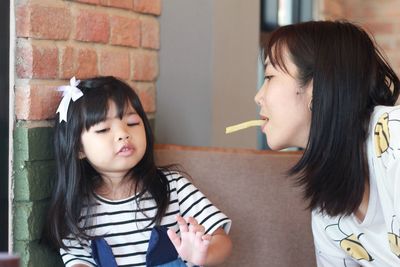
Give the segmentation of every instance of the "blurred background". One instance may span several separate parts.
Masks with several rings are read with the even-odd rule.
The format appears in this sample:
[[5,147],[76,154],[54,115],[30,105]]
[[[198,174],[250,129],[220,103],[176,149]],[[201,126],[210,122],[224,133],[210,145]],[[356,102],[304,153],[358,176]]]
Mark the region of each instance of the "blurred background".
[[0,5],[0,47],[0,251],[14,251],[21,255],[22,266],[57,266],[60,257],[44,249],[39,243],[43,221],[54,178],[54,159],[52,145],[52,133],[55,112],[61,97],[55,88],[66,83],[73,75],[80,79],[101,75],[113,75],[129,83],[139,95],[155,132],[156,142],[182,145],[266,149],[265,140],[255,127],[225,136],[225,127],[258,118],[258,111],[253,99],[261,83],[263,75],[262,66],[259,56],[259,44],[268,40],[269,33],[281,25],[310,20],[335,19],[345,19],[360,25],[372,34],[397,73],[400,69],[400,1],[396,0],[29,0],[1,0]]
[[358,24],[374,35],[377,41],[395,70],[399,71],[400,57],[398,50],[400,43],[400,2],[391,0],[380,1],[364,0],[258,0],[252,1],[234,0],[169,0],[163,2],[163,9],[160,19],[161,48],[159,53],[160,59],[160,72],[157,82],[157,106],[155,129],[157,142],[199,146],[234,147],[268,149],[265,140],[256,127],[225,136],[225,127],[259,117],[253,99],[263,79],[263,73],[259,55],[259,44],[268,40],[269,33],[278,26],[310,20],[335,19],[345,19]]

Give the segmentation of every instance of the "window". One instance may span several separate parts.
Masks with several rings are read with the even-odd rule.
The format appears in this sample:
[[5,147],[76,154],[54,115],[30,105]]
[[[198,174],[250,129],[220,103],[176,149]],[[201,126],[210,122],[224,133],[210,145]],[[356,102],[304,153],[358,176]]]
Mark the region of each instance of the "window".
[[313,16],[313,0],[261,0],[261,31],[271,31],[280,26],[306,21],[312,20]]
[[10,5],[10,0],[2,0],[0,3],[0,37],[2,41],[0,43],[0,115],[0,251],[8,251],[8,165],[9,159],[8,161],[9,123],[9,41],[10,23],[9,19]]

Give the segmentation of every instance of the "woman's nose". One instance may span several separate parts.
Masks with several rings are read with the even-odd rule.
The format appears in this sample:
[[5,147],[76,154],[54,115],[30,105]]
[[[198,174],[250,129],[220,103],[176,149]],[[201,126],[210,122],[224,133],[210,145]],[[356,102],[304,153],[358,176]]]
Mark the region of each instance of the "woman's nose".
[[254,99],[255,103],[259,106],[261,106],[261,97],[262,99],[261,94],[262,89],[261,87],[255,96]]

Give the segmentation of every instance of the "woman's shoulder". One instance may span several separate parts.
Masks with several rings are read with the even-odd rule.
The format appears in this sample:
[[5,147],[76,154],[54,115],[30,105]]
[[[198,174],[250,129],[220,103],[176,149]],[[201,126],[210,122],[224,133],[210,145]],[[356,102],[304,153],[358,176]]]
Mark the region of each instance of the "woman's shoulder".
[[400,119],[400,105],[395,105],[397,106],[377,106],[375,107],[370,121],[372,125],[375,125],[390,116],[393,119]]
[[312,228],[314,235],[324,235],[330,240],[337,240],[345,237],[347,232],[347,235],[352,232],[359,228],[359,225],[356,223],[353,215],[346,215],[330,216],[326,214],[316,211],[312,211]]
[[371,122],[371,132],[373,143],[374,150],[376,158],[385,159],[386,155],[396,158],[396,154],[400,154],[400,106],[395,106],[389,107],[383,106],[379,106],[375,108]]

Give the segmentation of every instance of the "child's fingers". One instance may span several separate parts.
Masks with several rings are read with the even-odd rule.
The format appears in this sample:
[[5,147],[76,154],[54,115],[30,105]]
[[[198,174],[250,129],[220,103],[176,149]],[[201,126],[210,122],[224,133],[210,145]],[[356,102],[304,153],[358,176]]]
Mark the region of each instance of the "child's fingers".
[[207,241],[211,241],[212,237],[211,235],[207,234],[202,236],[202,240]]
[[189,231],[194,232],[200,232],[204,233],[205,231],[205,230],[204,226],[203,226],[199,224],[198,223],[196,219],[192,217],[189,217],[188,220],[189,224],[190,222]]
[[189,217],[188,220],[189,223],[194,225],[198,225],[198,224],[197,220],[193,217]]
[[203,234],[205,231],[205,227],[201,225],[197,224],[199,225],[193,225],[193,232],[197,232],[195,233],[199,232]]
[[186,232],[188,232],[188,228],[187,223],[185,219],[178,215],[176,217],[178,225],[179,225],[179,230],[180,228],[181,233]]
[[179,248],[181,243],[181,241],[180,237],[175,233],[176,232],[170,229],[168,229],[167,234],[169,238],[175,247],[175,248]]
[[207,234],[208,235],[203,235],[203,233],[199,232],[197,232],[196,235],[196,243],[198,244],[199,248],[203,249],[207,249],[209,245],[211,240],[211,236]]

